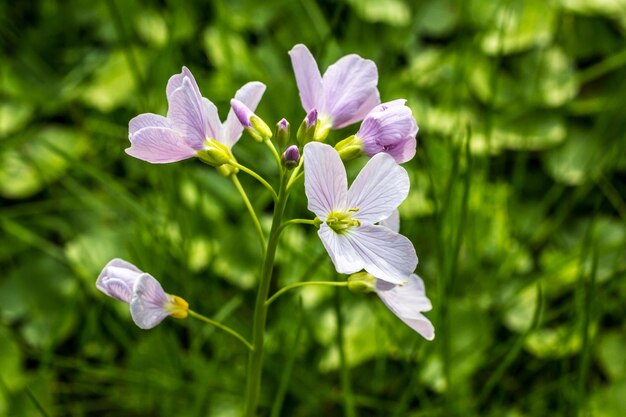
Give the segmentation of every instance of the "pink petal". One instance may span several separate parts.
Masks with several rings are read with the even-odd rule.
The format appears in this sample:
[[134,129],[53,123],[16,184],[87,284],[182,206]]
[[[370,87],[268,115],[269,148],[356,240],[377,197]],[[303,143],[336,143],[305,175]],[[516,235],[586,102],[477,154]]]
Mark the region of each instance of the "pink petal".
[[205,135],[209,138],[211,138],[219,141],[219,139],[222,135],[222,125],[219,116],[217,108],[211,101],[206,98],[202,97],[203,111],[206,117],[207,122],[206,131]]
[[393,212],[408,195],[410,184],[409,178],[405,169],[398,165],[392,157],[383,153],[379,153],[369,160],[352,184],[348,193],[348,207],[360,209],[352,216],[362,222],[372,224],[388,218]]
[[345,170],[342,162],[336,150],[329,145],[316,142],[312,142],[305,145],[304,150],[304,160],[305,190],[308,200],[308,209],[317,215],[321,220],[325,220],[328,213],[334,210],[344,210],[346,206],[347,190],[347,179]]
[[194,76],[189,69],[185,66],[183,66],[180,74],[176,74],[170,77],[167,84],[166,89],[166,95],[169,101],[170,95],[178,88],[182,87],[183,81],[185,77],[189,78],[195,91],[197,91],[197,94],[201,96],[200,91]]
[[126,153],[136,158],[152,163],[166,163],[175,162],[195,156],[195,150],[188,146],[179,133],[171,129],[160,127],[148,127],[140,130],[130,137],[131,143],[131,147],[126,149]]
[[347,237],[353,249],[366,271],[378,278],[394,284],[404,283],[417,266],[418,260],[413,246],[409,239],[382,226],[374,225],[360,225],[362,226],[349,229],[347,233],[340,235]]
[[130,120],[129,125],[129,134],[132,135],[142,128],[149,127],[162,127],[171,128],[170,124],[166,117],[159,115],[151,113],[145,113],[137,116]]
[[301,44],[296,44],[289,52],[303,108],[307,113],[313,108],[319,108],[322,98],[322,78],[315,60],[307,47]]
[[137,326],[143,329],[149,329],[154,327],[169,315],[166,306],[170,301],[169,297],[163,290],[159,282],[149,274],[142,274],[135,283],[133,290],[133,296],[130,305],[130,309],[133,320]]
[[213,136],[209,134],[209,109],[207,104],[199,94],[197,88],[188,77],[185,77],[181,86],[174,91],[168,96],[169,102],[169,107],[167,116],[173,128],[181,133],[189,145],[195,149],[201,149],[206,138]]
[[372,109],[366,107],[374,103],[377,96],[377,89],[378,75],[376,66],[373,61],[364,59],[357,55],[351,54],[339,59],[335,64],[331,65],[325,73],[322,80],[324,95],[324,103],[322,107],[317,109],[323,114],[331,117],[333,128],[340,128],[361,120]]
[[423,281],[416,274],[411,274],[407,283],[403,285],[393,285],[381,280],[377,280],[376,287],[376,292],[386,306],[397,316],[404,322],[428,340],[434,340],[434,328],[432,324],[421,312],[432,310],[432,305],[430,301],[426,296]]
[[322,223],[318,232],[318,234],[323,244],[335,266],[337,272],[344,274],[351,274],[359,271],[363,269],[363,265],[346,236],[337,233],[330,228],[326,223]]
[[[247,106],[251,111],[255,111],[265,91],[266,87],[263,83],[256,81],[246,84],[237,91],[234,98]],[[243,131],[243,127],[239,121],[231,107],[231,109],[223,126],[222,136],[219,141],[229,147],[232,147],[239,139]]]

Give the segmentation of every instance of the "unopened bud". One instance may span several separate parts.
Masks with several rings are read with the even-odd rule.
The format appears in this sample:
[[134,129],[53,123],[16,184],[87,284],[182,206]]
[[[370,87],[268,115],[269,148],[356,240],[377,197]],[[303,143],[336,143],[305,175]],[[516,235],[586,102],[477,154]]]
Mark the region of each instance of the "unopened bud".
[[287,169],[291,169],[297,166],[299,162],[300,158],[300,153],[298,148],[295,144],[287,148],[283,154],[283,164]]
[[375,277],[368,273],[363,271],[351,275],[348,279],[348,289],[354,292],[364,293],[371,292],[375,291],[376,279]]
[[343,161],[348,161],[357,158],[363,154],[363,143],[357,136],[353,135],[343,140],[342,140],[335,145],[335,148]]
[[276,141],[281,148],[285,146],[289,142],[290,138],[290,125],[287,120],[283,118],[276,124],[275,137]]
[[300,145],[303,145],[314,140],[316,128],[318,123],[317,114],[317,109],[312,109],[306,116],[303,121],[299,127],[297,134],[297,140]]
[[236,99],[231,99],[231,105],[232,109],[242,125],[255,141],[262,142],[272,137],[272,131],[263,120],[259,117],[247,106],[242,102]]

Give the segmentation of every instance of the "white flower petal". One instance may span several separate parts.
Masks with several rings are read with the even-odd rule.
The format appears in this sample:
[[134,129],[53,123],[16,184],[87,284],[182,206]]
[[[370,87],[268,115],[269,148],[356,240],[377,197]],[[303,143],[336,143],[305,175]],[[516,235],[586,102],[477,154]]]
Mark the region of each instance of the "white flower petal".
[[377,68],[373,61],[362,58],[354,53],[341,58],[327,69],[322,80],[324,95],[324,105],[318,109],[321,113],[332,117],[333,128],[342,128],[363,119],[370,109],[366,106],[375,105],[378,77]]
[[376,292],[386,306],[405,323],[429,341],[434,339],[434,328],[432,324],[421,312],[432,310],[432,305],[430,301],[426,296],[423,281],[417,275],[412,274],[409,279],[408,283],[404,285],[392,285],[384,281],[377,280],[376,287]]
[[130,120],[129,125],[129,135],[132,135],[141,129],[147,127],[160,127],[171,128],[170,124],[166,117],[159,115],[151,113],[145,113],[137,116]]
[[321,105],[322,85],[322,79],[316,62],[309,50],[302,44],[296,44],[289,52],[303,108],[308,113],[312,108],[317,108]]
[[344,166],[336,150],[329,145],[316,142],[312,142],[305,145],[303,155],[304,153],[305,192],[308,199],[308,209],[317,215],[321,220],[325,220],[328,213],[334,210],[343,210],[346,208],[347,188],[347,178]]
[[99,275],[96,282],[96,286],[100,291],[109,296],[123,302],[130,303],[132,296],[132,290],[135,282],[142,273],[137,267],[130,263],[118,258],[116,258],[107,263]]
[[125,150],[126,153],[136,158],[152,163],[164,163],[175,162],[195,156],[195,151],[203,148],[194,149],[187,143],[179,132],[172,129],[160,127],[145,127],[129,137],[132,146]]
[[373,224],[389,217],[399,205],[408,195],[410,183],[406,170],[398,165],[392,157],[384,153],[380,153],[371,158],[352,184],[348,193],[348,207],[360,209],[353,217],[365,223]]
[[373,276],[391,283],[398,284],[404,283],[417,266],[418,260],[413,245],[409,239],[382,226],[376,225],[363,225],[349,229],[343,236],[346,236],[357,256],[363,264],[363,268]]
[[158,324],[170,314],[166,309],[166,305],[170,302],[170,298],[163,290],[160,284],[155,278],[148,274],[142,274],[135,283],[133,290],[133,296],[130,305],[130,309],[133,320],[137,326],[143,329],[149,329],[154,327]]
[[324,222],[320,227],[318,234],[322,242],[333,262],[338,273],[347,274],[351,274],[359,271],[363,269],[363,264],[353,248],[352,245],[346,235],[338,234],[334,231]]
[[387,218],[380,221],[379,224],[397,233],[399,233],[400,227],[400,217],[399,212],[398,210],[394,210],[391,215]]
[[[237,91],[234,97],[235,99],[240,101],[247,106],[250,110],[254,112],[258,105],[265,91],[266,87],[263,83],[256,81],[245,84]],[[243,131],[243,127],[231,107],[226,120],[223,126],[222,136],[219,141],[230,148],[239,140]]]
[[181,133],[184,137],[187,143],[195,149],[201,148],[207,136],[211,137],[208,131],[209,127],[209,108],[197,89],[197,85],[185,76],[180,87],[173,91],[168,97],[169,105],[167,117],[173,128]]

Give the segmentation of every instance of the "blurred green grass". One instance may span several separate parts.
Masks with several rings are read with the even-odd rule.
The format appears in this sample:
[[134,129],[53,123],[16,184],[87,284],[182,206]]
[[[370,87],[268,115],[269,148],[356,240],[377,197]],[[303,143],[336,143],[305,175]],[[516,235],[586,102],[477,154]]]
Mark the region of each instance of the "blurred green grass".
[[[500,1],[316,0],[221,1],[34,1],[0,3],[0,306],[0,416],[235,416],[242,399],[247,353],[229,337],[197,323],[170,320],[148,333],[135,328],[125,307],[99,294],[93,284],[102,266],[112,257],[124,257],[158,277],[170,292],[184,296],[195,309],[222,320],[243,334],[249,334],[259,251],[244,207],[230,183],[196,160],[157,167],[125,156],[128,120],[140,112],[165,113],[165,81],[185,64],[194,72],[204,95],[216,102],[224,118],[232,94],[242,83],[257,79],[269,86],[257,113],[270,123],[286,116],[295,127],[303,116],[286,51],[299,41],[308,45],[324,68],[344,54],[355,52],[378,63],[382,100],[406,97],[420,126],[418,156],[405,166],[413,179],[411,193],[401,208],[403,232],[414,242],[420,261],[418,268],[434,306],[435,342],[424,342],[372,297],[342,293],[343,341],[358,416],[623,416],[626,412],[626,307],[626,186],[626,3],[620,0]],[[276,302],[270,312],[261,415],[307,416],[344,415],[333,290],[310,288]],[[332,279],[333,269],[312,229],[294,228],[285,233],[274,288],[302,279]],[[260,160],[258,146],[246,137],[234,149],[239,159],[271,177],[272,159]],[[266,225],[269,221],[270,197],[244,176],[243,180]],[[287,211],[293,216],[308,216],[302,190],[297,188]],[[330,140],[354,133],[350,127]]]

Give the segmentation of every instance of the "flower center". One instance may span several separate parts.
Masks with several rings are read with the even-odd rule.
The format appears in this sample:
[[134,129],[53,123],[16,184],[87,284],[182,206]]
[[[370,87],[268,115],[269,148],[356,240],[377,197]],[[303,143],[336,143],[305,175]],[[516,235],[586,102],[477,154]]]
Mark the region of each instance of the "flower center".
[[356,227],[360,226],[360,220],[352,218],[352,214],[359,211],[359,208],[352,208],[347,211],[333,211],[329,213],[326,219],[326,223],[331,229],[340,234],[344,233],[352,227]]

